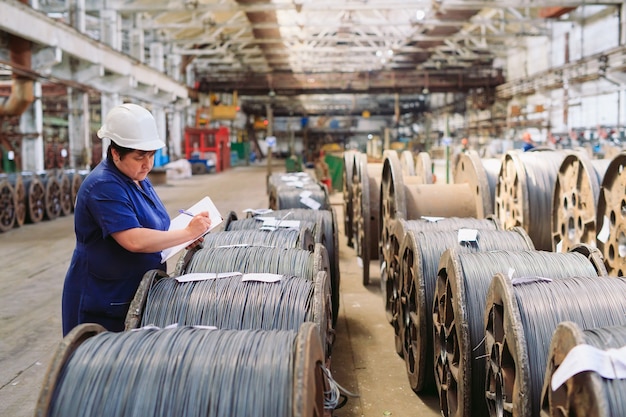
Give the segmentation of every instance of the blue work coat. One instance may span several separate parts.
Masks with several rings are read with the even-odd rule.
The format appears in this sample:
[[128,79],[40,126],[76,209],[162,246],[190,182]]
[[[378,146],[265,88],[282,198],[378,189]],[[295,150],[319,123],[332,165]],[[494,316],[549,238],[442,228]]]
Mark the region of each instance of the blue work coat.
[[120,246],[110,235],[116,232],[141,227],[167,231],[170,223],[169,215],[148,179],[141,181],[140,186],[117,169],[113,163],[105,159],[86,177],[77,194],[74,217],[76,240],[76,245],[64,284],[62,304],[63,334],[67,334],[75,326],[82,323],[98,323],[111,331],[122,331],[129,306],[145,273],[153,269],[165,269],[165,265],[161,263],[161,253],[133,253]]

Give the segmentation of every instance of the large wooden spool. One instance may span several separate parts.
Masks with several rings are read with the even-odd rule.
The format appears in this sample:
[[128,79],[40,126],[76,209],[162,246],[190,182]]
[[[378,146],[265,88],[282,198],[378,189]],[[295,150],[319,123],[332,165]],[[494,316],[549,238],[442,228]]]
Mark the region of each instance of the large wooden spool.
[[354,237],[354,245],[357,257],[362,264],[362,279],[363,285],[368,285],[370,277],[370,261],[379,259],[379,211],[381,175],[382,164],[368,162],[366,154],[360,154],[355,158],[356,174],[353,184],[353,195],[354,221],[353,225]]
[[400,159],[402,170],[404,175],[408,176],[412,176],[416,175],[415,168],[415,163],[412,152],[405,150],[400,153]]
[[27,209],[26,212],[26,221],[30,223],[37,223],[43,220],[46,212],[46,190],[44,185],[39,176],[32,172],[22,172],[21,174],[26,192]]
[[17,200],[15,190],[13,186],[7,177],[5,176],[0,177],[0,232],[5,232],[13,228],[15,223],[17,207]]
[[27,214],[27,194],[22,176],[20,173],[14,173],[8,175],[9,180],[13,186],[15,190],[16,198],[16,210],[15,227],[21,227],[25,223]]
[[[319,333],[314,323],[307,322],[301,325],[294,339],[292,354],[294,368],[291,382],[292,408],[291,417],[321,417],[325,416],[324,403],[324,393],[327,383],[327,378],[324,372],[324,355]],[[99,324],[81,324],[73,329],[62,341],[58,346],[45,376],[35,410],[35,417],[46,417],[50,416],[55,398],[55,392],[61,384],[64,368],[68,366],[74,354],[80,349],[84,342],[107,331]],[[223,389],[223,396],[232,396],[234,402],[238,396],[237,391],[239,387],[217,385],[215,389]],[[161,395],[169,395],[167,388],[157,385],[139,389],[162,389]],[[160,358],[161,361],[176,361],[180,354],[171,355]],[[146,401],[150,396],[135,395],[133,401]],[[103,372],[105,367],[113,366],[100,360],[98,365],[91,366],[100,366]],[[214,360],[233,360],[222,357]],[[118,384],[124,384],[126,381],[113,381]],[[113,355],[110,359],[112,364],[116,359]],[[110,401],[119,401],[119,398],[111,398]],[[149,360],[145,357],[137,360]],[[127,387],[132,392],[134,387]],[[90,366],[86,365],[76,364],[76,366]],[[148,362],[144,366],[151,366]]]
[[566,156],[559,169],[553,194],[551,217],[552,243],[552,251],[567,252],[575,245],[581,243],[596,246],[596,237],[597,203],[603,178],[610,162],[608,159],[592,159],[585,153],[577,152]]
[[349,247],[353,247],[353,219],[354,215],[353,198],[353,183],[355,163],[355,159],[359,152],[351,151],[346,151],[343,155],[343,182],[342,186],[343,194],[344,235],[347,237],[347,244]]
[[421,178],[424,184],[430,184],[434,183],[433,168],[433,164],[431,159],[429,153],[425,152],[419,152],[415,159],[415,175],[420,178]]
[[610,275],[626,276],[626,202],[624,196],[624,190],[626,190],[626,152],[622,152],[612,159],[606,170],[601,186],[597,206],[596,229],[596,243],[604,257],[607,270]]

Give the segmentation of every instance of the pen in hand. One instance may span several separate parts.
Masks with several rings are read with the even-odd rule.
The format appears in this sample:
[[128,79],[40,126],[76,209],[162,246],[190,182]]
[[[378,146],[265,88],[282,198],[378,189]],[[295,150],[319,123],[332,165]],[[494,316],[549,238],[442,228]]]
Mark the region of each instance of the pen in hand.
[[179,213],[187,215],[191,217],[192,217],[196,216],[192,213],[183,209],[178,209]]

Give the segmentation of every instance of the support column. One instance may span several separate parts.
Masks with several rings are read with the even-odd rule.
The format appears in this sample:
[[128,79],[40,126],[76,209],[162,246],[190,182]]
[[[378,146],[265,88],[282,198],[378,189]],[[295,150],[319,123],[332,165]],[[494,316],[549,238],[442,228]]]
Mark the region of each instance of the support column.
[[20,117],[20,132],[25,134],[21,144],[21,169],[25,171],[40,171],[44,170],[44,152],[43,129],[42,86],[40,82],[35,81],[33,85],[34,99],[31,105]]
[[70,167],[80,169],[90,169],[92,162],[92,152],[90,126],[89,105],[88,94],[79,90],[68,88],[68,131],[70,151]]
[[[101,93],[101,106],[100,123],[100,127],[103,123],[105,118],[109,111],[117,105],[121,104],[119,94],[115,93],[110,94],[108,93]],[[110,144],[110,139],[105,138],[101,140],[102,146],[102,160],[106,157],[107,150]]]
[[170,130],[169,133],[170,143],[168,144],[170,160],[174,161],[180,159],[182,154],[182,113],[180,110],[174,109],[169,115]]

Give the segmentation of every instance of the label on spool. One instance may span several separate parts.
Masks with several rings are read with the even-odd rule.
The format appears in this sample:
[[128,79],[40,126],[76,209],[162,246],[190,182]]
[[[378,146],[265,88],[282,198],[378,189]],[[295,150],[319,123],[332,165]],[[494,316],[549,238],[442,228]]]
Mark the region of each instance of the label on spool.
[[458,241],[459,243],[466,242],[476,242],[477,240],[478,230],[474,229],[463,229],[463,228],[458,230]]
[[251,213],[256,216],[259,215],[267,214],[273,212],[273,210],[268,208],[263,208],[255,209],[249,208],[243,210],[243,213]]
[[242,282],[251,281],[264,282],[269,283],[280,282],[282,279],[282,275],[278,274],[264,273],[247,273],[242,275]]
[[235,277],[244,275],[240,272],[222,272],[220,273],[194,273],[186,274],[176,277],[175,278],[177,282],[181,283],[197,281],[202,281],[216,279]]
[[431,222],[436,222],[444,219],[444,217],[435,217],[425,216],[421,216],[421,219]]
[[360,257],[355,258],[357,259],[357,265],[361,268],[363,268],[364,264],[363,261],[364,260]]
[[610,235],[610,221],[608,217],[604,216],[603,220],[603,224],[601,229],[598,233],[597,236],[597,240],[601,241],[602,243],[606,243]]
[[595,372],[607,379],[626,379],[626,348],[602,350],[587,344],[582,344],[576,346],[570,350],[559,367],[554,371],[551,381],[552,390],[555,391],[570,378],[579,373],[589,371]]
[[259,219],[263,221],[263,225],[261,226],[260,230],[274,230],[279,227],[281,228],[298,229],[300,228],[300,220],[284,220],[280,218],[270,217],[259,217]]
[[563,242],[562,240],[558,242],[556,246],[556,252],[561,252],[562,250]]

